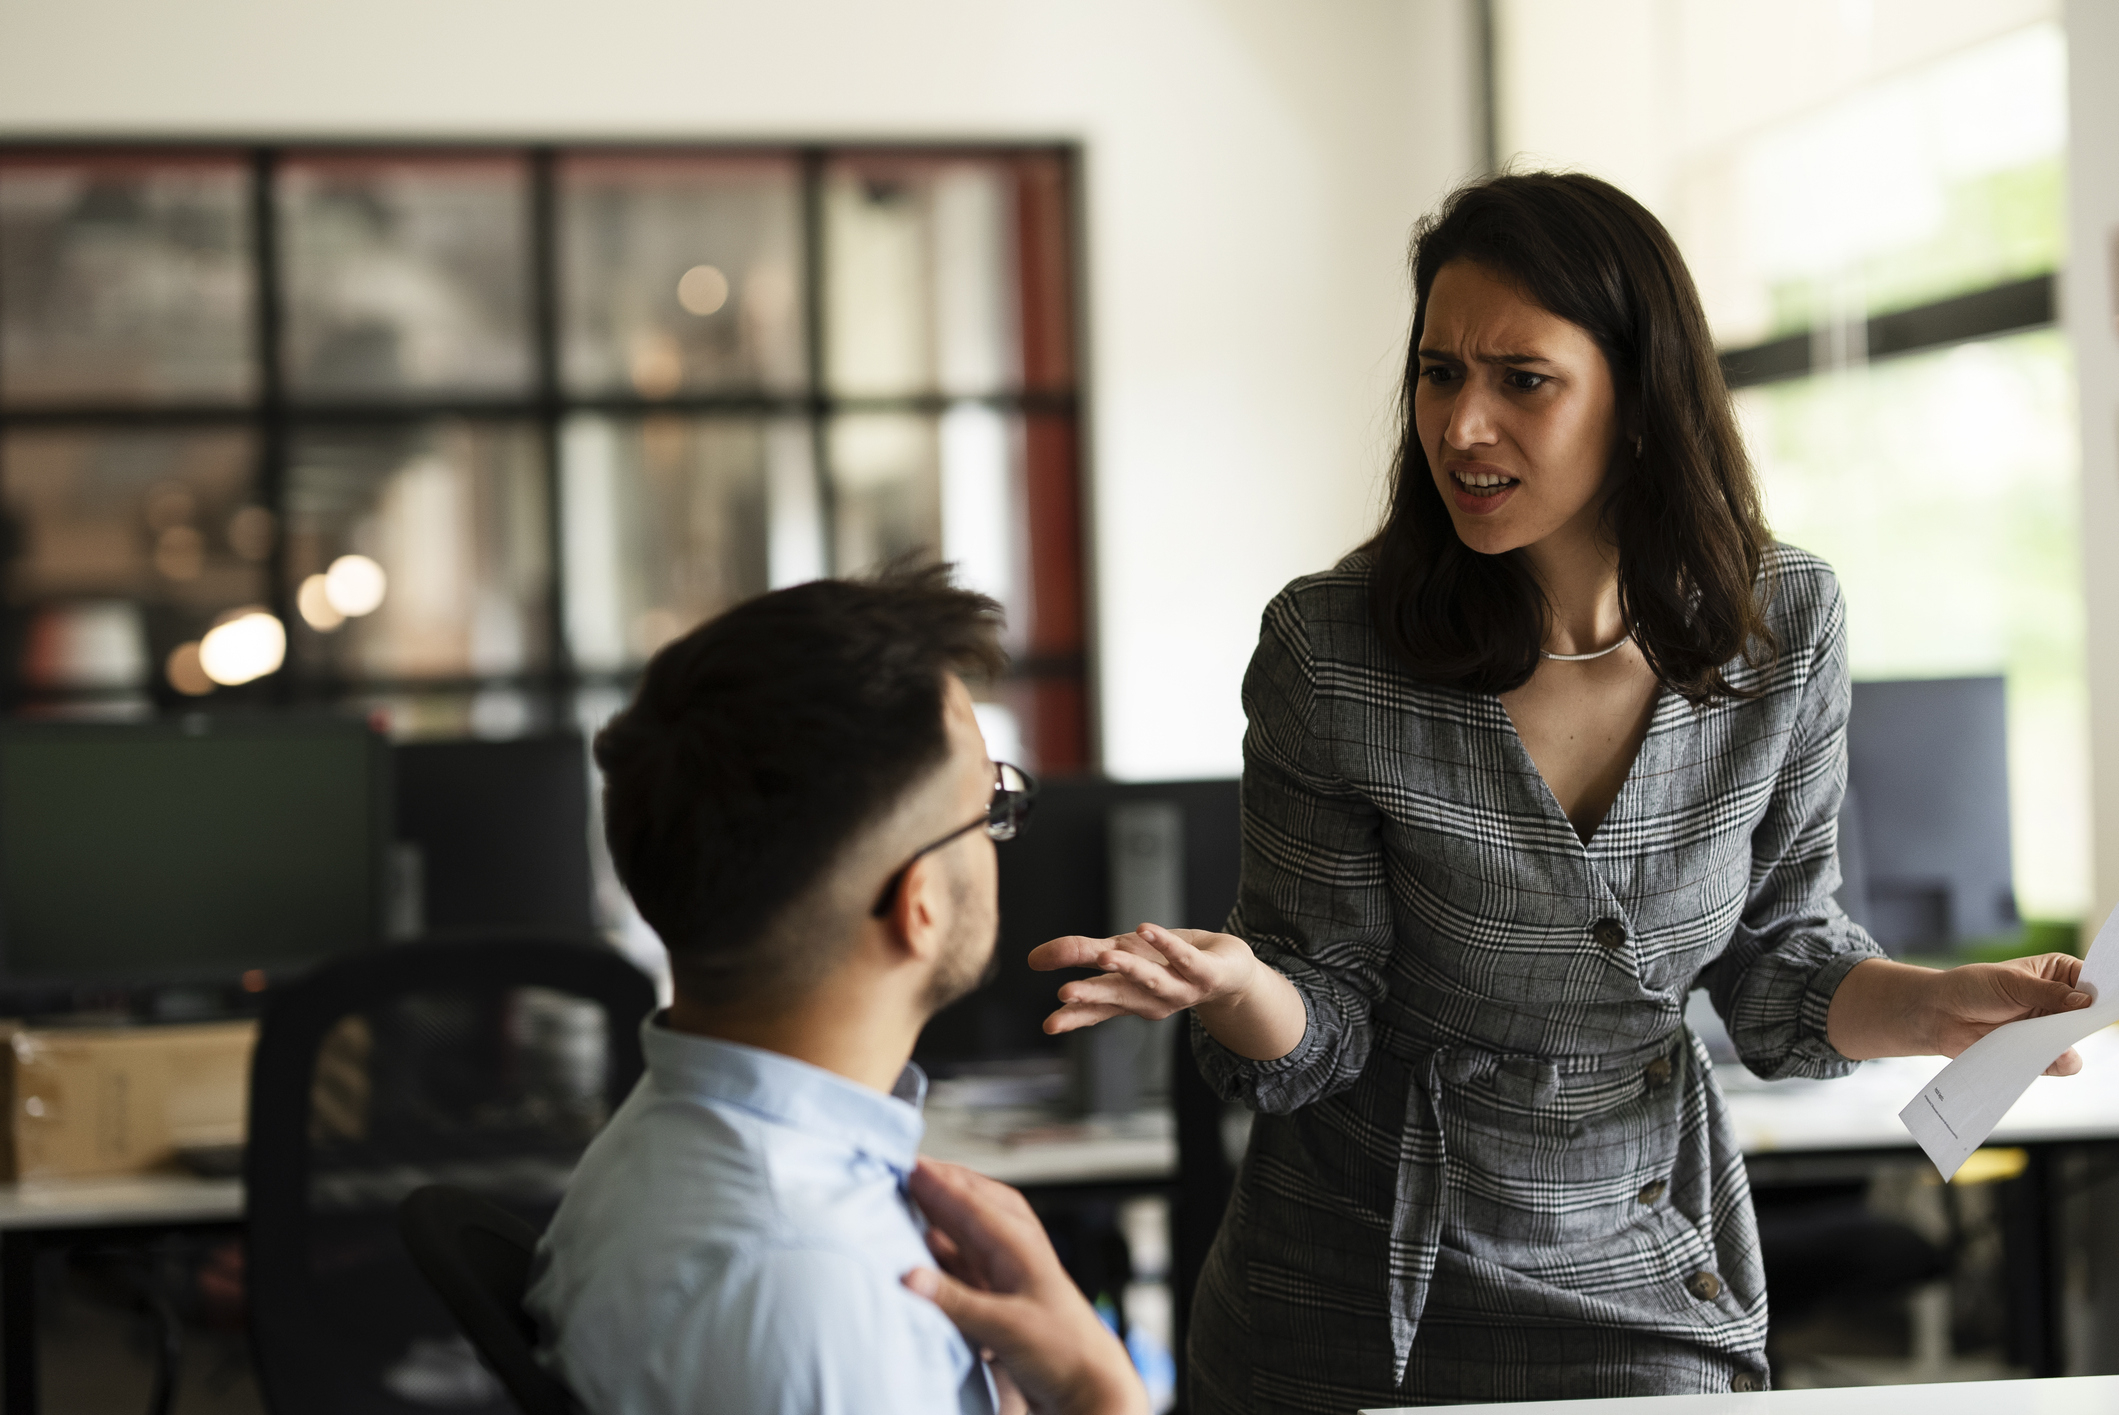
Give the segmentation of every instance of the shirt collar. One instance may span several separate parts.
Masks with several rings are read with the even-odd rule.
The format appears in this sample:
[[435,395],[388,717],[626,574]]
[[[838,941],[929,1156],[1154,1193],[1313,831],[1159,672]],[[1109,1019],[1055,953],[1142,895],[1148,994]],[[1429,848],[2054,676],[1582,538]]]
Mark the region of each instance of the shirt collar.
[[641,1024],[647,1069],[658,1086],[687,1096],[734,1105],[818,1137],[838,1140],[904,1174],[913,1168],[925,1124],[920,1111],[929,1081],[919,1065],[908,1062],[888,1097],[847,1078],[786,1055],[734,1042],[671,1030],[658,1011]]

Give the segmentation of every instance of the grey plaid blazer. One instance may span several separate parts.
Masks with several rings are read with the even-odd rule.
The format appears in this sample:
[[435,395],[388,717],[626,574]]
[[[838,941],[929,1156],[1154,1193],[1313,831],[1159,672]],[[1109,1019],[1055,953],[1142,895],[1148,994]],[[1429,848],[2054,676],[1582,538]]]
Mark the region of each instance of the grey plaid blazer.
[[1235,1057],[1193,1024],[1194,1052],[1215,1088],[1258,1112],[1247,1155],[1194,1305],[1189,1370],[1197,1412],[1346,1412],[1363,1405],[1762,1389],[1767,1300],[1745,1172],[1706,1053],[1681,1023],[1687,992],[1705,986],[1748,1067],[1764,1077],[1841,1075],[1852,1066],[1824,1040],[1828,1002],[1846,971],[1880,950],[1832,901],[1850,693],[1841,595],[1827,565],[1805,552],[1774,546],[1767,566],[1778,659],[1730,675],[1762,696],[1699,710],[1666,691],[1615,805],[1585,846],[1547,789],[1496,697],[1419,684],[1398,667],[1371,625],[1365,556],[1294,583],[1270,604],[1247,676],[1242,881],[1230,928],[1294,983],[1308,1007],[1307,1033],[1290,1055],[1264,1064]]

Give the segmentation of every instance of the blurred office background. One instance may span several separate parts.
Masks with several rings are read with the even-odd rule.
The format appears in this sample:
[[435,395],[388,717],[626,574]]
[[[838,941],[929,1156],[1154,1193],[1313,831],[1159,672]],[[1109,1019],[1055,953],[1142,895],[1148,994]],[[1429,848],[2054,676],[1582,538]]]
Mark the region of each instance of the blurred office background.
[[[1409,306],[1404,250],[1411,225],[1458,181],[1501,165],[1578,167],[1622,184],[1668,223],[1698,277],[1781,537],[1825,555],[1844,581],[1860,700],[1942,735],[1872,733],[1859,861],[1863,906],[1897,951],[1954,958],[2081,942],[2119,895],[2119,587],[2098,548],[2119,540],[2119,16],[2092,0],[1809,0],[1766,7],[1707,0],[1142,0],[1042,6],[954,1],[457,6],[0,1],[0,695],[16,717],[119,719],[330,713],[371,720],[395,743],[399,844],[418,847],[414,906],[398,859],[394,932],[504,922],[508,864],[581,850],[557,918],[601,928],[650,968],[658,952],[598,854],[583,743],[659,645],[744,595],[925,549],[1007,604],[1016,670],[979,705],[994,751],[1061,783],[1005,888],[1007,946],[1124,921],[1158,897],[1211,927],[1232,886],[1230,782],[1240,768],[1240,678],[1269,596],[1367,537],[1382,503]],[[1160,1041],[1133,1039],[1140,1074],[1111,1081],[1111,1056],[1058,1057],[1031,1030],[1052,982],[1017,969],[922,1044],[937,1065],[1014,1102],[1112,1086],[1114,1113],[1168,1094]],[[2030,1370],[1991,1290],[1999,1201],[1940,1211],[1911,1168],[1861,1180],[1868,1202],[1966,1252],[1957,1342]],[[1938,740],[1962,832],[1913,841]],[[2119,1345],[2082,1303],[2062,1364],[2108,1370]],[[543,811],[560,827],[483,854],[471,844]]]

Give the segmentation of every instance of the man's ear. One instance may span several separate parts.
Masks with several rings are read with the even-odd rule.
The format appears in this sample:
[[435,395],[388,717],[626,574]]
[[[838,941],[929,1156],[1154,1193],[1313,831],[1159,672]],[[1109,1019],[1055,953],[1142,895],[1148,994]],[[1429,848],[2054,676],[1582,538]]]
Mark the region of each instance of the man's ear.
[[938,857],[931,853],[915,860],[908,868],[884,921],[891,945],[909,959],[932,961],[940,952],[946,932],[947,905],[950,883]]

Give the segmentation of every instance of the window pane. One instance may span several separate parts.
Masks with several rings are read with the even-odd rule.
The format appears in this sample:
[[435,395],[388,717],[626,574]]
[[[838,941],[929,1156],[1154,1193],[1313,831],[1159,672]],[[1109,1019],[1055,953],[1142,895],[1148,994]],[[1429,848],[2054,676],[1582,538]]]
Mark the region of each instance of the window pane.
[[1703,283],[1718,334],[1727,342],[1747,342],[1827,322],[1901,309],[2059,268],[2063,256],[2066,45],[2057,24],[2035,25],[1924,67],[1868,85],[1819,110],[1731,145],[1721,162],[1704,164],[1680,186],[1696,233],[1730,221],[1714,208],[1734,209],[1741,239],[1709,261]]
[[1024,419],[975,403],[956,403],[939,416],[904,414],[854,414],[835,418],[829,431],[836,573],[856,573],[909,553],[941,558],[957,566],[957,582],[998,599],[1008,614],[1007,647],[1018,655],[1031,647],[1032,619],[1030,521],[1024,471]]
[[828,429],[828,461],[832,491],[834,574],[857,574],[909,553],[938,559],[943,552],[941,449],[937,419],[911,414],[857,414],[835,418]]
[[[832,391],[844,395],[985,394],[1025,385],[1025,335],[1033,336],[1030,374],[1039,386],[1064,385],[1071,377],[1071,349],[1064,334],[1066,301],[1063,191],[1056,159],[935,161],[868,157],[834,164],[827,172],[824,197],[826,375]],[[1027,275],[1034,295],[1027,310],[1022,297]]]
[[731,390],[801,391],[806,383],[801,296],[801,200],[796,168],[788,160],[645,157],[572,157],[561,170],[561,239],[564,370],[569,390],[583,395],[634,394],[646,398]]
[[1849,322],[2052,271],[2062,263],[2067,110],[2065,36],[2052,5],[1999,6],[1968,0],[1892,5],[1806,0],[1756,6],[1703,0],[1593,7],[1564,0],[1496,0],[1495,25],[1501,158],[1521,168],[1576,168],[1614,181],[1661,216],[1685,253],[1720,344],[1738,348],[1826,323]]
[[[548,517],[537,435],[528,424],[448,420],[396,428],[307,428],[293,438],[288,491],[288,568],[300,615],[291,632],[293,660],[312,674],[352,680],[491,677],[535,671],[548,664]],[[341,558],[364,557],[371,567]]]
[[528,308],[526,173],[516,159],[361,157],[303,157],[287,162],[281,175],[279,197],[286,287],[285,377],[293,394],[318,399],[358,399],[410,394],[522,395],[529,391],[533,366]]
[[11,430],[0,447],[8,515],[20,540],[9,571],[9,602],[29,612],[21,669],[27,687],[50,690],[142,687],[160,675],[173,649],[199,638],[221,612],[266,599],[265,563],[273,544],[272,516],[253,503],[255,449],[247,429],[161,430],[51,428]]
[[239,401],[255,393],[253,287],[246,168],[237,158],[208,155],[157,158],[110,156],[13,156],[0,161],[0,396],[12,404],[70,402]]
[[562,448],[568,637],[574,661],[583,670],[603,673],[639,664],[662,645],[743,598],[823,574],[821,520],[807,425],[795,420],[659,415],[643,419],[582,416],[569,423]]
[[2087,716],[2069,361],[2061,334],[2043,331],[1746,391],[1738,396],[1778,537],[1822,555],[1835,567],[1846,593],[1852,669],[1857,678],[1936,677],[2004,672],[2008,675],[2012,828],[2017,893],[2027,916],[2072,917],[2089,902]]

